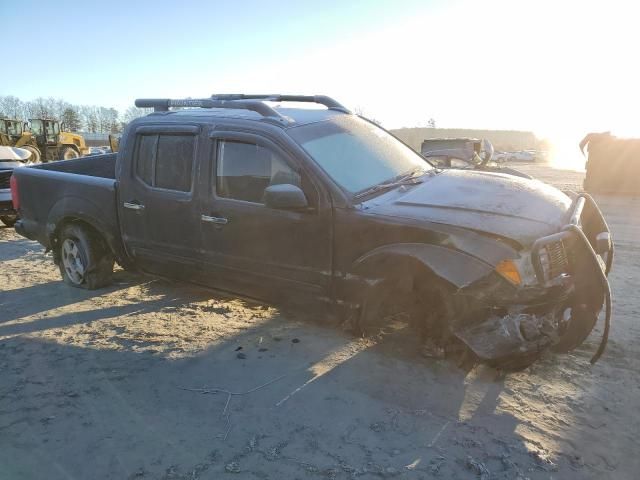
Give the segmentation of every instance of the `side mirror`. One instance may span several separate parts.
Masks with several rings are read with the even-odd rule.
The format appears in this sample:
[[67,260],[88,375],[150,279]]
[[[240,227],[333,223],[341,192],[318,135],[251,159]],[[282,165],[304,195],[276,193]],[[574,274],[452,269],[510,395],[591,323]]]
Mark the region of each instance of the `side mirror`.
[[308,202],[303,192],[299,187],[289,184],[278,184],[267,187],[264,192],[264,202],[266,206],[274,209],[293,210],[304,209],[308,207]]

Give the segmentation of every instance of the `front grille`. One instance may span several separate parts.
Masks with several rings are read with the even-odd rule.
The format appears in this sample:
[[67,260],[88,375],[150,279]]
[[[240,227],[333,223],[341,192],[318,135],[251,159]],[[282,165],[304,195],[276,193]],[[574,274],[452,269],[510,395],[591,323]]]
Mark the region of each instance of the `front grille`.
[[569,272],[569,261],[566,249],[563,241],[561,240],[546,245],[541,253],[541,261],[545,275],[547,280],[551,280]]
[[12,174],[12,171],[0,171],[0,189],[6,189],[10,188],[10,178]]

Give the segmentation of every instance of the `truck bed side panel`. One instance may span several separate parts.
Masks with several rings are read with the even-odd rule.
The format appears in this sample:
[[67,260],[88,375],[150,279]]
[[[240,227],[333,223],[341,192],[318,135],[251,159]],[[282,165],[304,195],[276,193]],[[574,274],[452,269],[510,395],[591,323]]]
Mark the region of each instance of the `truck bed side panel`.
[[[115,167],[115,157],[112,162],[106,161],[112,166],[97,166],[93,162],[81,163],[88,159],[52,163],[32,168],[22,168],[16,175],[19,190],[21,223],[19,233],[39,242],[47,248],[51,246],[51,236],[62,221],[73,219],[85,221],[101,233],[115,251],[117,257],[124,258],[124,251],[120,236],[117,212],[117,202],[116,181],[112,178],[66,172],[72,169],[76,171],[92,169],[96,173],[109,174],[108,169]],[[75,166],[69,164],[77,162]]]
[[80,158],[72,160],[60,161],[41,164],[32,168],[43,170],[63,172],[104,178],[115,179],[115,170],[117,155],[114,153]]

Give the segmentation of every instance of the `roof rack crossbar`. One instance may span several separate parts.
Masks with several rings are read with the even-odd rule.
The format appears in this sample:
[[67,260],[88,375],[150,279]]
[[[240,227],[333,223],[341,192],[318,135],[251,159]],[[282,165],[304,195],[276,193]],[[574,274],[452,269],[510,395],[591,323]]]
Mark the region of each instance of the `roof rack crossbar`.
[[340,111],[346,113],[351,113],[349,109],[348,109],[333,98],[323,95],[315,95],[311,96],[307,95],[293,95],[271,94],[215,94],[210,98],[220,100],[258,100],[280,102],[304,102],[321,104],[327,107],[328,109]]
[[254,111],[267,118],[275,120],[282,123],[288,122],[288,120],[274,109],[261,101],[249,99],[224,99],[207,98],[203,99],[135,99],[135,106],[141,108],[153,108],[155,112],[168,111],[170,107],[184,107],[191,108],[195,107],[204,108],[217,108],[240,109]]

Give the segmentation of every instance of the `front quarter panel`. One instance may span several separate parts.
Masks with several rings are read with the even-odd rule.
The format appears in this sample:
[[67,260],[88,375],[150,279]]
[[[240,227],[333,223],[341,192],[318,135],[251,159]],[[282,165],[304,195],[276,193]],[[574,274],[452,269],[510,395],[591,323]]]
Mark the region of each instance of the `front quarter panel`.
[[472,231],[450,226],[399,218],[393,218],[367,213],[354,208],[346,209],[335,209],[335,244],[334,255],[336,268],[337,298],[349,300],[364,293],[358,291],[390,276],[399,275],[407,277],[415,273],[414,266],[426,273],[432,273],[457,289],[464,288],[491,274],[498,262],[506,258],[518,258],[518,252],[508,244]]

